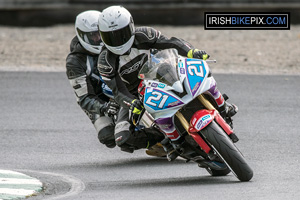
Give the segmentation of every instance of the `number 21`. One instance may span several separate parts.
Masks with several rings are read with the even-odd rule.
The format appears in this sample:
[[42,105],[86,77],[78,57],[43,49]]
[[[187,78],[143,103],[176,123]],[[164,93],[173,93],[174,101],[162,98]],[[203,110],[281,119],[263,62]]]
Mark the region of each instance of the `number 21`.
[[[203,77],[203,73],[202,66],[201,67],[202,62],[200,61],[189,61],[186,63],[190,66],[188,66],[188,70],[189,74],[193,76],[195,72],[196,76],[198,76]],[[197,64],[199,66],[200,72],[198,70]],[[192,71],[193,69],[194,71],[194,72]]]
[[159,92],[154,91],[153,93],[152,91],[152,95],[157,95],[155,96],[151,96],[147,99],[146,104],[148,104],[152,106],[157,107],[157,104],[159,103],[155,103],[151,101],[153,100],[154,101],[158,101],[160,102],[158,106],[158,108],[163,108],[164,105],[168,98],[168,95],[163,95]]

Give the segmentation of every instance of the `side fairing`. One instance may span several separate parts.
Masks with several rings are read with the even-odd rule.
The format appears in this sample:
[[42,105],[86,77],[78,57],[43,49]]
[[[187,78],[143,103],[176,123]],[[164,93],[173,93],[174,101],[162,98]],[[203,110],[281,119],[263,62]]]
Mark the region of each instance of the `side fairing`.
[[[173,116],[182,105],[184,105],[184,102],[178,97],[171,92],[169,91],[165,91],[161,88],[159,88],[147,87],[145,92],[144,101],[144,105],[148,112],[150,112],[154,118],[155,119],[163,117]],[[156,85],[152,83],[151,85]]]
[[209,77],[208,79],[209,69],[206,62],[202,60],[196,59],[191,59],[187,58],[186,60],[185,58],[185,65],[186,78],[184,82],[185,87],[189,94],[191,94],[192,98],[194,98],[200,94],[208,90],[211,84],[207,85],[207,83],[210,82]]
[[180,57],[178,59],[177,72],[180,81],[184,88],[184,92],[181,97],[174,93],[175,89],[163,83],[158,82],[151,80],[145,80],[146,85],[146,89],[144,99],[144,105],[148,112],[152,115],[154,119],[171,117],[183,106],[187,104],[199,95],[209,89],[213,78],[208,76],[209,72],[209,69],[205,61],[197,59],[192,59]]

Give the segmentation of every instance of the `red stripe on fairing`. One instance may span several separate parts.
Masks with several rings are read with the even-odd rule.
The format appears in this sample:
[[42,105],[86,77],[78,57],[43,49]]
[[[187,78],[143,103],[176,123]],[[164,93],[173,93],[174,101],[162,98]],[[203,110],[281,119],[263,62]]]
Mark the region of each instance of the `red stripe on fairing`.
[[172,131],[174,132],[169,133],[165,133],[170,140],[171,138],[171,141],[178,140],[180,136],[178,132],[177,131],[177,130]]
[[223,95],[219,94],[221,95],[216,99],[215,99],[219,107],[223,105],[224,105],[224,100]]

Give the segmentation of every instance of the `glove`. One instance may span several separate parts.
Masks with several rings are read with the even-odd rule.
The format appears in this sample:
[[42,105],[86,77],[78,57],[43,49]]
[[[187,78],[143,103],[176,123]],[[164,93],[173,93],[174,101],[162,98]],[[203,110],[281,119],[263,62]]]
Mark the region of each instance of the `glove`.
[[117,114],[119,110],[119,106],[120,107],[117,103],[113,101],[108,101],[110,102],[107,102],[102,106],[101,111],[102,114],[106,114],[110,117],[111,117]]
[[136,99],[134,99],[131,103],[130,110],[131,110],[133,114],[138,115],[140,115],[144,107],[143,106],[142,102],[140,100]]
[[191,49],[191,51],[190,49],[187,55],[188,58],[196,58],[205,60],[209,58],[211,56],[207,54],[206,51],[202,50],[195,49]]

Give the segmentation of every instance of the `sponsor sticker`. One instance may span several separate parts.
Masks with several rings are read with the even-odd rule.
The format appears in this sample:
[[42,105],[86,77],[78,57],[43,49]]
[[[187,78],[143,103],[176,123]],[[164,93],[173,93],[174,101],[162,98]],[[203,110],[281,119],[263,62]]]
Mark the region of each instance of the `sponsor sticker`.
[[176,102],[169,103],[167,107],[173,107],[181,104],[181,102],[179,101],[174,101]]
[[179,68],[183,68],[183,63],[181,62],[178,63]]
[[181,74],[185,74],[185,72],[184,68],[180,68],[180,72]]
[[152,87],[156,88],[158,85],[158,84],[153,82],[151,85],[151,87]]
[[165,88],[165,84],[159,83],[158,86],[160,88]]
[[195,126],[196,129],[199,130],[200,130],[204,127],[210,122],[212,118],[210,114],[208,114],[202,117],[202,118],[198,120],[197,124]]

